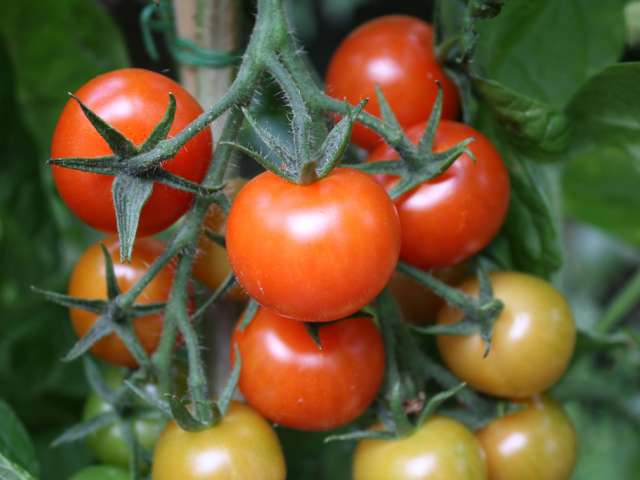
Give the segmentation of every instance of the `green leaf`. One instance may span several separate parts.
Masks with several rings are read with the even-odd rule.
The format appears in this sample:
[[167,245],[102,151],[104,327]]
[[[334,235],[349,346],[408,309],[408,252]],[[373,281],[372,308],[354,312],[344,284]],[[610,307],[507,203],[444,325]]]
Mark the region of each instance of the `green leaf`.
[[153,181],[122,174],[116,177],[112,185],[113,202],[116,214],[118,234],[120,242],[120,257],[121,261],[126,262],[130,261],[133,249],[141,211],[147,201],[151,195],[153,188]]
[[476,78],[473,83],[484,99],[487,105],[508,135],[506,138],[518,148],[530,154],[541,153],[540,159],[548,160],[550,156],[544,154],[561,152],[566,148],[569,137],[569,124],[565,114],[542,102],[516,92],[493,80]]
[[0,478],[3,478],[2,473],[3,458],[7,466],[11,463],[15,464],[24,469],[35,476],[39,474],[39,468],[35,453],[34,447],[28,434],[24,427],[9,405],[0,399]]
[[0,453],[0,479],[5,480],[35,480],[35,477],[28,472],[24,470],[18,465],[12,462]]
[[624,0],[595,1],[591,0],[509,0],[496,18],[478,22],[479,39],[475,59],[479,72],[485,77],[496,80],[508,88],[561,110],[585,81],[601,69],[619,59],[623,53],[625,35],[623,12]]
[[637,80],[640,73],[640,63],[628,63],[609,67],[593,78],[573,99],[568,110],[571,120],[575,124],[574,154],[568,164],[563,176],[564,198],[566,210],[569,214],[606,230],[635,245],[640,245],[640,226],[634,221],[640,208],[640,138],[640,88]]

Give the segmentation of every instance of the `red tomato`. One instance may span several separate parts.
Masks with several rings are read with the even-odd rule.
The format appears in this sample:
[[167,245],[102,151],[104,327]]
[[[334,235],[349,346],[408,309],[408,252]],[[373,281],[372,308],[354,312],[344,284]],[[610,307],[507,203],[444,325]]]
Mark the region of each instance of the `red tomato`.
[[[422,269],[442,268],[454,265],[470,257],[486,246],[496,234],[502,224],[508,209],[510,189],[508,173],[499,153],[485,136],[467,125],[450,121],[441,121],[437,130],[434,146],[435,153],[445,151],[469,136],[476,139],[468,146],[476,158],[475,162],[466,154],[461,155],[442,175],[422,184],[395,200],[402,228],[402,247],[400,256],[404,260]],[[394,160],[399,158],[397,152],[387,145],[381,145],[368,156],[367,161]],[[406,135],[416,144],[425,130],[425,124],[419,124],[408,130]],[[398,180],[392,176],[377,176],[388,189]]]
[[[444,97],[442,117],[452,119],[456,117],[459,107],[457,88],[438,63],[434,53],[432,26],[419,19],[411,16],[393,15],[378,18],[364,24],[355,30],[342,42],[331,59],[326,76],[326,88],[329,95],[354,105],[364,98],[370,99],[364,110],[379,117],[380,110],[375,91],[375,84],[379,85],[401,125],[406,128],[428,119],[437,95],[437,80],[442,85]],[[364,148],[371,150],[381,139],[376,133],[360,124],[355,124],[351,141]]]
[[[140,239],[136,243],[130,263],[121,263],[119,259],[119,241],[115,238],[109,238],[102,241],[111,255],[118,285],[123,292],[129,290],[147,270],[149,266],[164,250],[164,244],[153,239]],[[100,246],[96,243],[87,249],[77,262],[72,273],[69,286],[69,295],[92,299],[107,299],[104,259]],[[118,336],[114,332],[98,341],[90,350],[94,355],[110,363],[130,367],[136,367],[137,363]],[[133,322],[134,329],[144,349],[150,354],[156,349],[162,332],[163,318],[160,314],[137,317]],[[174,267],[170,265],[164,267],[143,291],[136,301],[141,304],[167,301],[173,281]],[[96,321],[97,317],[94,313],[78,309],[69,309],[74,330],[80,336],[85,335]]]
[[[96,77],[76,91],[76,96],[101,117],[138,146],[144,142],[165,113],[169,99],[169,93],[173,93],[176,99],[175,118],[168,136],[172,137],[203,112],[202,108],[190,94],[174,81],[155,72],[139,69],[120,69]],[[59,193],[71,210],[85,222],[97,229],[109,232],[116,232],[116,221],[111,188],[114,177],[53,166],[53,177]],[[53,135],[51,150],[51,158],[107,156],[112,153],[107,144],[86,118],[77,102],[71,98],[66,104],[60,116]],[[150,235],[163,230],[175,222],[190,206],[193,195],[156,183],[150,198],[143,208],[138,229],[138,235]],[[209,129],[205,129],[188,142],[174,157],[164,162],[163,168],[177,175],[196,182],[202,181],[209,164],[212,152],[212,137]]]
[[352,169],[338,168],[321,180],[308,185],[295,185],[267,171],[251,180],[238,194],[232,206],[227,222],[227,246],[230,262],[239,282],[258,302],[284,316],[307,321],[331,321],[350,315],[369,303],[382,289],[389,279],[396,265],[400,246],[400,233],[397,212],[387,194],[370,176]]
[[320,347],[316,344],[303,323],[282,317],[264,308],[260,308],[245,331],[236,330],[234,338],[240,350],[242,365],[239,383],[240,389],[246,400],[264,416],[278,424],[302,430],[327,430],[341,426],[357,418],[373,401],[382,381],[384,369],[384,349],[381,336],[373,321],[367,317],[347,319],[335,323],[323,325],[319,328]]

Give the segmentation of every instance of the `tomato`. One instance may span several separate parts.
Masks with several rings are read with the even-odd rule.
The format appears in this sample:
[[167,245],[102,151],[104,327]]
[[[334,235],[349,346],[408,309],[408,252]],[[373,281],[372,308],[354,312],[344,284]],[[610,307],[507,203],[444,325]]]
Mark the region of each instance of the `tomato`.
[[[226,249],[213,241],[203,232],[199,238],[196,256],[194,257],[193,274],[201,282],[212,290],[216,290],[225,279],[232,271],[229,262]],[[217,204],[213,204],[207,213],[203,223],[203,227],[215,233],[224,234],[225,217],[223,211]],[[242,186],[247,182],[243,179],[238,178],[228,181],[225,191],[233,199]],[[239,285],[235,285],[227,294],[227,298],[236,301],[243,301],[248,298]]]
[[[122,291],[127,291],[137,282],[156,258],[161,255],[165,247],[161,242],[153,239],[139,239],[136,243],[130,263],[121,263],[119,259],[119,241],[115,238],[108,238],[102,241],[111,255],[118,285]],[[74,267],[69,284],[69,295],[92,299],[107,299],[104,259],[99,243],[95,243],[85,251]],[[134,367],[138,364],[118,336],[112,333],[96,342],[90,350],[94,355],[108,362],[123,366]],[[149,353],[153,352],[158,345],[162,332],[163,318],[160,313],[136,318],[133,322],[134,329],[144,349]],[[143,291],[136,301],[141,304],[167,301],[173,281],[174,267],[170,264],[165,266]],[[78,336],[85,335],[97,319],[96,314],[81,309],[71,309],[70,314],[73,327]]]
[[127,471],[119,468],[103,465],[91,466],[85,468],[73,475],[70,480],[129,480],[131,477]]
[[[130,450],[121,427],[118,423],[114,422],[103,427],[93,432],[86,437],[87,444],[95,457],[102,462],[128,468],[130,460]],[[163,417],[159,411],[148,411],[134,415],[133,426],[136,439],[145,450],[151,451],[163,429],[165,422]],[[114,408],[95,393],[90,393],[84,406],[83,420],[88,421],[102,414],[112,412]],[[124,371],[113,368],[108,370],[105,375],[105,380],[108,386],[114,390],[122,386],[122,381],[124,377]],[[158,395],[157,388],[154,384],[148,384],[143,387],[151,394]],[[147,406],[141,398],[134,407]]]
[[[436,178],[422,184],[395,200],[401,222],[402,238],[401,259],[423,269],[441,268],[457,264],[477,253],[489,243],[498,231],[503,222],[508,208],[510,189],[508,173],[499,153],[487,138],[470,126],[450,121],[441,121],[437,129],[434,145],[434,152],[443,152],[470,136],[475,139],[468,147],[476,157],[476,162],[466,154],[461,155],[445,172]],[[370,154],[367,161],[394,160],[399,158],[398,153],[384,143]],[[407,134],[411,141],[417,144],[425,128],[425,124],[420,124],[408,129]],[[377,176],[388,189],[398,180],[392,176]]]
[[[379,85],[401,125],[406,128],[428,119],[437,95],[437,81],[442,85],[444,95],[442,113],[443,118],[454,119],[458,113],[459,101],[456,87],[438,63],[434,52],[433,33],[430,25],[415,17],[398,15],[379,17],[366,23],[351,33],[340,45],[331,58],[326,76],[326,88],[329,95],[354,105],[364,98],[369,99],[364,111],[376,116],[381,114],[374,86]],[[360,124],[355,124],[353,130],[352,141],[363,148],[370,149],[382,140],[375,132]]]
[[419,428],[407,437],[389,440],[364,440],[359,442],[355,451],[353,465],[353,480],[483,480],[487,478],[485,460],[479,444],[475,437],[464,425],[450,418],[435,415],[429,419]]
[[[490,353],[484,358],[485,343],[478,334],[467,336],[437,336],[437,345],[444,361],[453,373],[476,389],[487,394],[510,398],[526,398],[545,390],[555,383],[563,374],[571,358],[575,345],[576,329],[570,309],[564,297],[547,282],[531,275],[514,272],[497,272],[490,275],[494,296],[504,301],[504,309],[495,322]],[[452,307],[447,307],[438,314],[438,324],[449,324],[460,320],[464,313]],[[479,289],[477,279],[472,279],[459,286],[465,293],[477,296]]]
[[[176,100],[175,118],[169,133],[170,138],[202,113],[202,109],[195,99],[176,82],[155,72],[139,69],[120,69],[97,76],[79,89],[75,95],[97,114],[139,147],[144,142],[164,115],[168,105],[169,93],[173,93]],[[111,188],[114,177],[53,166],[53,177],[59,193],[69,208],[85,222],[94,228],[109,232],[116,232],[116,221]],[[86,118],[77,102],[71,98],[65,106],[58,120],[52,139],[51,154],[52,158],[106,156],[112,153],[107,144]],[[193,195],[156,183],[150,198],[143,208],[138,229],[138,235],[150,235],[165,229],[176,221],[188,208]],[[163,169],[192,181],[199,182],[203,179],[211,159],[212,149],[212,137],[209,129],[205,129],[188,142],[175,156],[163,163]]]
[[258,302],[284,316],[307,321],[330,321],[345,317],[357,311],[371,301],[382,289],[389,279],[396,265],[400,246],[400,233],[397,212],[385,191],[367,174],[349,168],[338,168],[320,180],[308,185],[293,184],[269,172],[262,173],[247,183],[235,199],[228,218],[226,242],[230,261],[239,282]]
[[217,426],[198,432],[183,431],[173,421],[168,425],[162,434],[156,446],[153,459],[152,480],[246,480],[250,479],[271,480],[284,480],[286,475],[284,457],[277,437],[271,426],[249,406],[233,402],[227,414]]
[[[417,325],[427,324],[435,322],[438,311],[445,305],[445,301],[429,289],[408,275],[401,272],[396,271],[393,275],[389,286],[394,296],[400,307],[404,319],[410,323]],[[455,285],[464,279],[469,273],[468,268],[463,264],[450,268],[431,271],[434,276],[450,285]]]
[[533,398],[524,404],[524,410],[498,418],[482,429],[476,434],[485,452],[489,469],[489,479],[494,480],[569,480],[576,461],[577,440],[575,431],[570,420],[560,405],[546,398]]
[[384,369],[384,349],[381,336],[373,321],[369,317],[352,318],[320,326],[318,332],[321,348],[316,344],[303,323],[280,316],[262,307],[244,331],[236,330],[233,340],[239,347],[242,363],[239,384],[240,390],[249,404],[270,420],[288,427],[304,430],[327,430],[341,426],[357,418],[373,401],[382,381]]

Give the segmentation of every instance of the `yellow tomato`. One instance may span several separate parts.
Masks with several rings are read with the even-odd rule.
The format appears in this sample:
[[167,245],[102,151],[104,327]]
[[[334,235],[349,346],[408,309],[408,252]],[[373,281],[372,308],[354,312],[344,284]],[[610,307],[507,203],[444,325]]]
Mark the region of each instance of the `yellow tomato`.
[[532,399],[525,404],[524,410],[498,418],[476,433],[486,454],[490,480],[569,480],[576,461],[576,433],[568,417],[559,404],[547,399]]
[[[575,347],[576,329],[570,309],[563,296],[548,283],[534,276],[513,272],[498,272],[490,275],[494,296],[504,301],[504,309],[495,322],[490,353],[484,358],[485,344],[479,334],[464,336],[438,336],[437,341],[439,350],[445,363],[456,375],[474,388],[487,394],[511,398],[528,398],[547,389],[561,377],[569,362]],[[438,315],[438,324],[450,324],[462,319],[463,311],[447,306]],[[459,287],[468,294],[477,295],[479,289],[477,279],[471,279]]]
[[286,475],[285,462],[277,436],[268,422],[252,409],[246,405],[234,402],[225,417],[218,425],[199,432],[188,432],[180,429],[174,421],[168,425],[157,442],[153,457],[152,480],[284,480]]
[[353,466],[353,480],[483,480],[487,478],[485,459],[479,444],[475,437],[464,425],[450,418],[436,416],[431,418],[421,427],[407,437],[389,440],[361,440],[356,448]]

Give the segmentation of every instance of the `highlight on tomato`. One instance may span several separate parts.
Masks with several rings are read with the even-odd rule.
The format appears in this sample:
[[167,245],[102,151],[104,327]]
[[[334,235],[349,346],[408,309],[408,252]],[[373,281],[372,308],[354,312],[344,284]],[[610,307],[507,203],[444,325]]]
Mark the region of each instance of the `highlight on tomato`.
[[[508,210],[510,187],[508,172],[499,153],[488,139],[478,131],[467,125],[453,121],[441,120],[436,131],[433,151],[442,152],[471,136],[475,140],[467,147],[476,159],[464,153],[441,175],[416,187],[395,200],[401,224],[402,238],[401,259],[423,269],[450,267],[468,259],[489,244],[500,228]],[[395,160],[400,158],[398,153],[386,144],[382,144],[368,156],[367,161]],[[418,143],[426,127],[424,122],[407,130],[406,134],[413,143]],[[397,180],[393,175],[377,175],[378,180],[389,190]]]
[[[107,286],[105,274],[105,263],[100,243],[104,244],[112,259],[117,283],[121,291],[126,292],[142,277],[154,260],[162,254],[165,248],[162,242],[149,238],[137,239],[130,263],[120,262],[119,251],[119,242],[117,238],[111,237],[94,244],[85,251],[77,262],[71,275],[68,291],[69,295],[89,299],[107,299]],[[122,341],[114,332],[97,341],[90,350],[96,357],[113,364],[135,368],[137,363]],[[142,304],[168,301],[174,276],[174,266],[168,263],[145,288],[135,302]],[[134,318],[133,328],[141,344],[147,353],[153,352],[159,343],[162,331],[163,319],[162,313]],[[85,335],[97,320],[97,315],[89,311],[72,308],[70,314],[73,328],[79,337]]]
[[[170,92],[175,96],[176,104],[175,117],[167,137],[173,137],[204,111],[196,100],[178,83],[158,73],[142,69],[126,68],[99,75],[82,86],[75,94],[83,103],[130,140],[135,146],[141,146],[164,116],[167,109]],[[117,232],[112,196],[112,176],[54,166],[52,170],[54,182],[60,195],[69,208],[88,225],[106,232]],[[60,115],[52,139],[51,158],[65,158],[72,157],[91,158],[112,155],[111,149],[85,116],[76,100],[70,98]],[[142,210],[138,228],[138,236],[151,235],[167,228],[182,216],[192,203],[192,195],[156,182],[150,197]],[[209,129],[204,129],[181,148],[175,156],[162,163],[162,167],[173,174],[195,182],[200,182],[204,177],[212,156],[212,136]]]
[[250,295],[263,305],[283,316],[305,321],[332,321],[351,315],[370,302],[385,286],[396,266],[400,247],[400,226],[396,209],[384,189],[367,174],[348,168],[337,168],[324,178],[307,185],[292,184],[270,172],[262,173],[248,182],[237,195],[227,220],[226,244],[231,264],[238,281]]
[[233,401],[228,412],[219,424],[201,431],[193,432],[184,431],[174,422],[169,423],[158,441],[153,455],[152,480],[200,480],[240,480],[249,479],[272,480],[284,480],[286,476],[286,469],[283,455],[279,441],[272,427],[249,406]]
[[548,398],[533,398],[521,404],[522,410],[497,418],[476,433],[485,453],[489,470],[489,479],[494,480],[569,480],[576,462],[577,452],[577,442],[576,433],[569,418],[560,405]]
[[[495,321],[490,351],[485,358],[485,343],[478,334],[465,336],[441,335],[437,337],[437,345],[444,362],[453,373],[474,388],[485,393],[501,397],[523,399],[544,391],[552,385],[561,377],[568,365],[574,350],[576,337],[576,328],[570,308],[563,296],[547,282],[532,275],[515,272],[494,272],[489,275],[495,297],[503,301],[504,309]],[[438,324],[451,324],[463,318],[463,312],[447,305],[438,315]],[[458,287],[469,295],[477,296],[479,292],[478,280],[473,278]]]
[[423,425],[407,436],[396,439],[370,439],[359,441],[355,451],[353,461],[353,480],[415,480],[419,479],[450,480],[485,480],[493,477],[487,477],[487,468],[484,456],[479,443],[472,433],[460,422],[444,416],[435,416],[428,419]]
[[238,345],[242,362],[239,383],[239,388],[247,402],[272,422],[292,428],[303,430],[328,430],[347,424],[362,414],[375,398],[383,379],[385,359],[381,334],[370,317],[357,317],[318,325],[317,340],[303,323],[283,317],[265,308],[260,308],[246,328],[237,327],[232,341]]
[[[380,116],[380,109],[374,87],[379,86],[401,125],[406,128],[428,119],[437,96],[439,81],[444,93],[442,118],[453,119],[457,116],[459,106],[458,89],[439,64],[434,51],[433,31],[430,25],[419,18],[402,15],[390,15],[374,19],[362,25],[348,35],[342,42],[331,58],[326,75],[326,88],[328,95],[356,106],[364,98],[369,98],[365,111],[375,116]],[[360,123],[355,123],[351,140],[359,146],[369,150],[382,140],[377,134]]]

